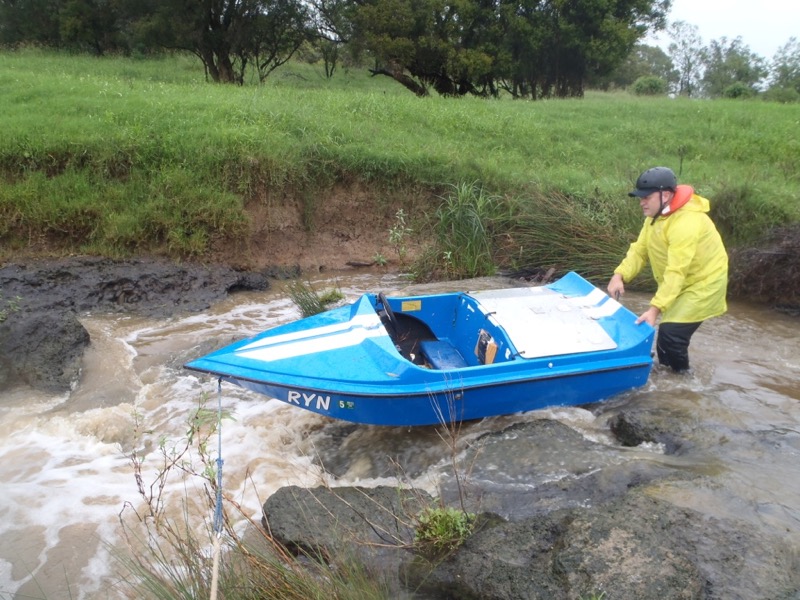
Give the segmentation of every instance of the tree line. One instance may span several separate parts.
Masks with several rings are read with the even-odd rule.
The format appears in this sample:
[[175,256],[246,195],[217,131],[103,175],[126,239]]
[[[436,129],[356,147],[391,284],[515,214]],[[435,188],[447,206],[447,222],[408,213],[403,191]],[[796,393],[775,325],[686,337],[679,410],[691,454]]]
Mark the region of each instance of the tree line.
[[616,88],[630,88],[639,94],[661,95],[669,93],[679,96],[714,98],[748,98],[761,95],[768,99],[784,102],[800,102],[800,41],[792,36],[769,60],[754,53],[739,36],[733,39],[725,37],[711,41],[705,45],[697,27],[684,21],[676,21],[665,28],[669,41],[666,49],[638,43],[619,67],[608,75],[591,81],[590,85],[603,89]]
[[388,76],[421,97],[433,93],[449,96],[473,95],[493,98],[504,92],[516,98],[581,97],[586,88],[632,87],[635,92],[716,97],[748,97],[768,89],[784,100],[800,99],[800,45],[793,37],[770,63],[752,53],[740,38],[715,40],[706,48],[694,27],[681,21],[668,26],[671,41],[667,52],[642,43],[646,36],[666,29],[671,0],[0,0],[0,44],[5,46],[34,45],[98,54],[151,54],[170,50],[191,52],[201,60],[210,81],[241,84],[252,74],[261,82],[300,51],[322,62],[327,76],[332,76],[343,59],[366,66],[374,76]]
[[166,50],[190,51],[201,60],[211,81],[242,84],[247,73],[255,72],[261,81],[305,45],[311,45],[321,56],[330,74],[344,53],[369,65],[372,74],[389,76],[416,94],[497,96],[502,90],[516,97],[536,98],[582,96],[589,77],[606,75],[616,68],[647,33],[663,28],[671,0],[0,0],[0,44],[32,44],[97,53],[150,53]]

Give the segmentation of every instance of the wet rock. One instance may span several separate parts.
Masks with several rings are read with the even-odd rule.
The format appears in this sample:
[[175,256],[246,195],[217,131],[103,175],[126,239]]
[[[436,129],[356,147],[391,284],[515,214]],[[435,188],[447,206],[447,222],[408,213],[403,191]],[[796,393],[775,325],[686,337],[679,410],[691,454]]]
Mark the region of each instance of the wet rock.
[[[334,477],[347,479],[395,477],[412,480],[424,473],[437,473],[439,494],[446,504],[457,504],[463,499],[472,512],[493,512],[509,519],[519,519],[557,509],[607,501],[624,493],[630,488],[670,475],[674,471],[658,461],[631,461],[625,448],[591,441],[574,429],[555,420],[541,419],[512,425],[504,429],[461,441],[456,461],[463,470],[456,479],[448,453],[452,451],[442,440],[439,427],[373,429],[342,422],[329,422],[309,440],[308,452],[324,458],[317,463]],[[571,459],[565,465],[564,456]]]
[[420,560],[403,566],[403,576],[409,585],[418,586],[432,598],[491,599],[575,599],[601,593],[616,600],[639,600],[643,598],[683,599],[742,598],[788,598],[797,583],[791,572],[793,560],[791,550],[780,543],[765,543],[752,526],[743,522],[716,519],[651,498],[640,492],[633,492],[618,500],[599,507],[564,510],[475,532],[460,550],[443,563],[427,568]]
[[792,598],[798,586],[793,549],[780,540],[767,540],[748,522],[713,517],[648,496],[641,488],[600,506],[560,509],[513,522],[485,516],[463,546],[442,561],[430,561],[411,552],[413,514],[432,500],[417,493],[390,488],[318,488],[310,490],[292,487],[279,490],[264,505],[266,527],[279,542],[330,563],[353,558],[365,564],[368,570],[393,577],[392,585],[412,590],[425,599],[494,600],[516,599],[569,600],[604,593],[615,600],[666,599]]
[[413,518],[423,507],[431,505],[432,499],[427,493],[390,487],[362,488],[351,487],[306,489],[295,486],[289,486],[280,489],[267,499],[263,507],[263,523],[269,533],[280,543],[292,551],[332,562],[355,559],[379,572],[397,572],[405,553],[409,551],[414,535]]
[[[575,430],[557,421],[544,419],[516,424],[499,431],[487,434],[475,441],[459,461],[470,467],[460,483],[449,471],[443,472],[440,493],[446,503],[465,502],[468,509],[475,512],[491,511],[513,521],[560,509],[598,504],[620,496],[632,488],[672,474],[674,470],[656,462],[630,460],[621,448],[591,441]],[[570,456],[570,462],[564,463],[563,456]]]
[[[395,586],[404,586],[425,600],[564,599],[588,598],[601,593],[616,600],[665,599],[793,599],[800,584],[794,550],[786,540],[772,538],[746,520],[716,517],[660,499],[652,492],[663,480],[671,486],[696,485],[698,475],[677,467],[653,466],[645,453],[593,442],[560,422],[540,420],[516,424],[473,441],[461,461],[469,466],[469,474],[459,481],[443,479],[440,500],[450,506],[462,506],[481,515],[480,524],[462,547],[441,561],[430,561],[409,551],[415,512],[435,501],[418,492],[386,487],[375,490],[358,488],[318,489],[283,488],[267,500],[264,509],[269,529],[280,542],[330,559],[345,552],[365,562],[369,569],[396,577]],[[661,437],[655,425],[642,417],[640,436]],[[565,468],[558,461],[567,446],[580,457]]]
[[78,320],[74,312],[53,310],[48,312],[30,313],[16,313],[9,316],[6,321],[0,324],[0,386],[9,387],[20,381],[46,392],[57,393],[68,391],[72,382],[78,381],[84,349],[90,342],[88,333]]
[[7,265],[0,269],[0,284],[5,299],[19,298],[18,305],[23,312],[69,309],[79,313],[89,311],[117,312],[132,311],[156,317],[167,317],[182,311],[200,311],[234,291],[267,289],[269,284],[266,276],[260,273],[236,271],[227,267],[185,263],[181,264],[155,259],[116,260],[94,257],[73,257],[73,258]]
[[164,260],[135,259],[118,261],[93,257],[74,257],[7,265],[0,268],[0,309],[5,318],[0,323],[0,383],[7,386],[23,383],[44,391],[56,393],[68,391],[78,378],[83,350],[89,343],[89,336],[78,320],[80,314],[92,311],[109,312],[131,312],[161,318],[184,312],[203,310],[232,292],[243,290],[264,290],[270,285],[264,273],[237,271],[227,267],[174,263]]
[[690,432],[684,431],[687,427],[687,423],[677,418],[675,412],[654,410],[650,408],[646,410],[632,411],[623,411],[609,419],[608,424],[611,432],[620,444],[627,447],[634,447],[646,443],[655,443],[663,445],[667,454],[676,454],[685,451],[690,444]]
[[731,252],[730,265],[729,291],[731,296],[766,303],[795,315],[800,314],[800,224],[797,223],[774,229],[751,247],[737,249]]

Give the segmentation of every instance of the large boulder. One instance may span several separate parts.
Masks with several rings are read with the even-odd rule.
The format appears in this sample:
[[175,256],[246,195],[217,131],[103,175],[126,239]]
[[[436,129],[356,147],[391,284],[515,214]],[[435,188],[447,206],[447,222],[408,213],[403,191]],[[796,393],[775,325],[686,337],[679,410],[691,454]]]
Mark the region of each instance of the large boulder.
[[402,562],[410,552],[414,537],[414,518],[424,507],[432,505],[433,499],[423,491],[380,486],[375,488],[342,487],[336,488],[321,487],[309,489],[288,485],[280,489],[267,499],[263,507],[263,524],[271,536],[290,551],[334,564],[348,560],[366,566],[372,573],[391,574],[387,583],[397,591],[400,586],[396,576]]
[[465,600],[506,600],[520,599],[563,600],[592,597],[604,592],[605,596],[617,600],[640,600],[644,598],[676,599],[790,598],[797,585],[792,549],[778,540],[765,541],[752,525],[742,521],[711,518],[697,511],[678,507],[650,496],[642,490],[634,490],[618,500],[596,507],[565,509],[544,515],[480,530],[471,536],[460,550],[440,564],[430,565],[418,559],[405,565],[401,579],[433,598],[457,598]]
[[10,315],[0,326],[0,385],[6,388],[21,382],[45,392],[60,393],[67,391],[79,377],[83,352],[90,342],[90,336],[73,311],[52,310],[47,312],[21,312]]

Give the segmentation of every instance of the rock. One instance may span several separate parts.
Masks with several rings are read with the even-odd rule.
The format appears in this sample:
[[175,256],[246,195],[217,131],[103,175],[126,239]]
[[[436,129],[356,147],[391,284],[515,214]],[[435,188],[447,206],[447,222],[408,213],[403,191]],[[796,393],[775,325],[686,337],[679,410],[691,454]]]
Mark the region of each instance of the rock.
[[793,552],[781,542],[766,544],[751,525],[737,521],[716,519],[651,498],[640,490],[600,507],[561,510],[549,514],[478,531],[447,561],[427,569],[418,561],[413,566],[405,565],[402,577],[410,586],[417,586],[433,598],[563,600],[586,597],[603,592],[614,600],[729,598],[783,598],[796,584],[792,575]]
[[6,265],[0,269],[0,284],[5,299],[20,297],[19,306],[21,312],[43,310],[70,309],[78,313],[97,310],[108,312],[133,311],[155,317],[167,317],[182,311],[196,311],[205,309],[231,292],[243,290],[263,290],[269,287],[268,277],[259,273],[236,271],[227,267],[185,263],[181,264],[159,259],[142,259],[116,260],[94,257],[77,257],[65,259]]
[[409,551],[414,538],[413,518],[424,507],[432,505],[433,499],[425,492],[384,486],[373,488],[344,487],[336,488],[319,487],[311,489],[290,486],[278,489],[263,505],[263,524],[275,540],[294,552],[311,556],[332,563],[348,560],[355,560],[380,573],[397,573],[404,555]]
[[[600,595],[617,600],[664,599],[795,599],[800,585],[794,549],[784,539],[772,539],[745,519],[716,517],[657,498],[657,485],[666,480],[671,487],[702,484],[698,475],[677,467],[653,466],[648,458],[634,458],[623,448],[593,442],[557,421],[539,420],[513,425],[473,441],[462,460],[470,469],[461,486],[445,478],[440,501],[414,491],[389,488],[281,489],[266,501],[264,508],[268,529],[279,542],[332,562],[344,555],[363,561],[369,571],[394,576],[394,584],[429,600],[579,599]],[[481,510],[479,524],[464,545],[441,561],[430,561],[409,551],[415,513],[434,502],[457,507],[463,502],[471,512]],[[586,460],[570,461],[572,472],[564,472],[559,459],[567,444]],[[660,438],[655,426],[666,426],[667,421],[657,419],[648,425],[642,413],[639,434]],[[492,467],[503,460],[502,474]],[[686,447],[682,440],[674,439],[675,447]]]
[[182,312],[203,310],[235,291],[268,289],[268,277],[261,273],[237,271],[226,267],[175,263],[158,259],[113,260],[91,256],[6,265],[0,268],[0,307],[5,317],[0,324],[0,383],[7,386],[23,383],[47,392],[60,393],[68,391],[78,378],[83,351],[90,341],[89,336],[78,320],[80,314],[91,311],[112,312],[133,312],[161,319]]
[[[557,421],[542,419],[517,424],[479,438],[466,452],[461,461],[470,466],[469,477],[462,477],[461,485],[450,473],[445,472],[439,487],[442,498],[449,504],[460,503],[462,496],[468,509],[475,512],[491,511],[513,521],[562,509],[603,503],[624,494],[631,488],[671,475],[674,471],[656,462],[628,460],[620,448],[591,441],[575,430]],[[563,464],[563,455],[573,456],[568,466]],[[502,475],[496,468],[502,463]]]
[[83,353],[90,340],[88,333],[72,311],[51,311],[43,313],[17,313],[10,315],[4,323],[0,323],[0,383],[5,387],[21,382],[46,392],[59,393],[69,390],[71,385],[79,377]]

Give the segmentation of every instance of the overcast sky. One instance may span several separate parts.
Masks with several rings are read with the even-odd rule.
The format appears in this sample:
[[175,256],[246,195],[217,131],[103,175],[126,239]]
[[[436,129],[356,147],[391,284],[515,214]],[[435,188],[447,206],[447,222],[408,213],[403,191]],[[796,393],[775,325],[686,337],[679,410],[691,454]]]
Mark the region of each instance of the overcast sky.
[[[792,35],[800,40],[800,1],[796,0],[673,0],[672,8],[668,17],[670,22],[681,20],[697,27],[704,45],[715,39],[725,36],[731,41],[739,35],[751,51],[770,61],[778,49],[787,43]],[[659,45],[663,45],[667,37],[663,33],[659,38]]]

